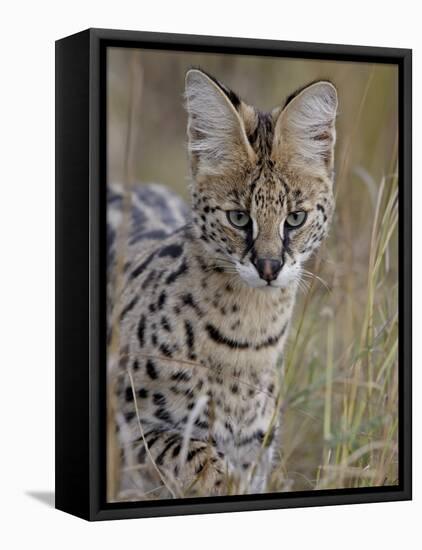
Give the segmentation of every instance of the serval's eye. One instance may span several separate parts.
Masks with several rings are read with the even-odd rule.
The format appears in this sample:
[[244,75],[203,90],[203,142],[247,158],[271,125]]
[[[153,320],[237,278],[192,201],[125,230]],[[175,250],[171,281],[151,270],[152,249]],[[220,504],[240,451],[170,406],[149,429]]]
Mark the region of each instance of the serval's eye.
[[234,227],[241,228],[243,229],[247,227],[250,221],[250,217],[246,212],[234,210],[232,211],[228,211],[227,213],[227,217],[229,221]]
[[303,211],[296,211],[298,212],[293,212],[288,215],[286,219],[286,224],[287,228],[292,229],[296,229],[302,226],[305,222],[307,217],[307,213]]

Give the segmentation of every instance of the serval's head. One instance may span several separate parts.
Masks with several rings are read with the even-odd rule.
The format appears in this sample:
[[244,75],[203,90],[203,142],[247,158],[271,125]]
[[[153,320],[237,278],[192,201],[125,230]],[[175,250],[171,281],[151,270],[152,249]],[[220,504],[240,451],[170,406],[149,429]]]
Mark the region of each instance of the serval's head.
[[244,283],[252,287],[282,287],[299,278],[303,263],[320,244],[328,229],[334,205],[332,189],[337,95],[335,87],[326,80],[312,83],[289,97],[285,103],[268,113],[262,112],[242,101],[236,94],[201,70],[191,69],[186,76],[186,100],[188,115],[188,137],[192,177],[193,225],[195,233],[205,248],[205,252],[217,270],[238,275]]

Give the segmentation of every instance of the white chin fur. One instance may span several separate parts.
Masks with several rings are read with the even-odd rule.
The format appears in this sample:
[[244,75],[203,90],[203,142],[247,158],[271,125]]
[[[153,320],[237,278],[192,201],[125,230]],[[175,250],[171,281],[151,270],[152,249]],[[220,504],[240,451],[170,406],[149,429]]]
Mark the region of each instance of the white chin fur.
[[295,266],[283,266],[277,278],[270,283],[270,285],[260,277],[255,267],[250,263],[246,265],[236,262],[235,266],[240,277],[247,285],[253,288],[281,288],[287,286],[297,279],[300,273],[300,267],[297,263]]

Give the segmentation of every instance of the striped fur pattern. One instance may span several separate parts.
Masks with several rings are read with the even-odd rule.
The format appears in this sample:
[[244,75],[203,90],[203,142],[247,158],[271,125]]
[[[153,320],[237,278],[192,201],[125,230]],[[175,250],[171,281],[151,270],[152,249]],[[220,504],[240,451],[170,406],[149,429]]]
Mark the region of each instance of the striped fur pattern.
[[[111,325],[119,328],[120,344],[117,373],[117,418],[124,465],[143,474],[136,479],[128,475],[124,487],[138,490],[138,497],[149,494],[160,497],[264,492],[280,448],[281,422],[277,398],[282,380],[282,356],[303,264],[318,247],[328,231],[334,205],[332,184],[337,98],[333,84],[319,81],[298,92],[283,106],[265,114],[246,104],[236,94],[202,71],[193,69],[186,76],[186,104],[188,115],[188,142],[192,173],[191,190],[192,203],[189,211],[174,194],[162,186],[143,186],[132,191],[121,295],[112,303]],[[114,236],[122,221],[122,192],[111,188],[109,200],[109,281],[115,281],[116,249]]]

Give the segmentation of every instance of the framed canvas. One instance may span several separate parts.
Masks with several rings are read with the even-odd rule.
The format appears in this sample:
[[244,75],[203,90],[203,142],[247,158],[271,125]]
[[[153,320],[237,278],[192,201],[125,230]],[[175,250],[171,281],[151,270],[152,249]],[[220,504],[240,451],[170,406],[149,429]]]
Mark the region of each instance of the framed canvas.
[[411,50],[91,29],[56,42],[56,508],[92,520],[402,500],[411,499]]

